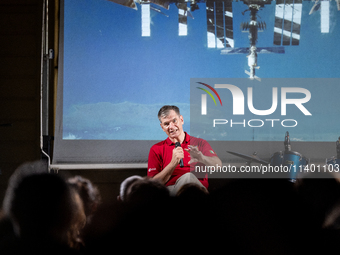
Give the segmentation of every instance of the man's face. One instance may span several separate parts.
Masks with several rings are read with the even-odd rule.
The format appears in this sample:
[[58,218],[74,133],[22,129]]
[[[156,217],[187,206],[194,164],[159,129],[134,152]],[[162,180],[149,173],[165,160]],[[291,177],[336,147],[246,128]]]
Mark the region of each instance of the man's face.
[[181,115],[179,116],[174,110],[170,110],[168,115],[166,117],[162,118],[161,117],[161,122],[160,124],[163,130],[168,136],[171,139],[177,138],[183,133],[183,129],[182,126],[184,123],[183,116]]

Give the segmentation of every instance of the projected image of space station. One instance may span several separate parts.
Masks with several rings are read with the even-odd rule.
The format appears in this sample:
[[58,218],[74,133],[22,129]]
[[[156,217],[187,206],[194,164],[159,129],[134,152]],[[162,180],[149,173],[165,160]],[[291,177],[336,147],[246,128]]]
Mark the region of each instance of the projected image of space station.
[[[340,38],[339,17],[339,0],[327,1],[279,0],[209,1],[170,1],[158,0],[144,1],[120,0],[75,1],[71,0],[64,3],[63,70],[63,98],[62,135],[65,140],[86,139],[115,140],[161,140],[165,137],[157,118],[158,109],[165,104],[175,104],[180,106],[185,120],[185,130],[190,131],[190,78],[244,78],[250,81],[255,90],[265,78],[340,78],[337,69],[338,61],[336,55]],[[299,86],[308,89],[313,94],[309,103],[318,111],[334,114],[333,109],[338,106],[336,95],[340,92],[338,87],[331,88],[333,92],[327,92],[317,84],[310,84],[302,80]],[[305,137],[306,141],[335,140],[331,136],[314,138],[321,126],[311,129],[311,134]],[[283,130],[270,129],[273,139],[281,139]],[[236,132],[231,140],[244,140],[244,134]],[[261,102],[262,93],[257,93],[254,102]],[[261,140],[264,138],[251,135],[252,140]],[[329,121],[321,118],[320,122]]]
[[[284,54],[285,50],[284,46],[299,45],[302,14],[302,0],[280,0],[276,1],[268,0],[242,0],[244,11],[238,13],[233,11],[233,2],[239,2],[231,0],[228,1],[169,1],[139,1],[141,8],[141,25],[142,36],[151,36],[151,12],[154,11],[169,17],[164,10],[169,10],[170,3],[174,3],[178,9],[178,36],[187,36],[188,30],[188,26],[187,22],[188,16],[194,20],[193,12],[199,8],[199,3],[205,3],[206,6],[207,48],[222,48],[221,54],[247,54],[248,63],[250,70],[245,72],[252,79],[259,78],[255,76],[255,69],[259,68],[257,65],[257,53],[273,53]],[[320,20],[320,33],[330,33],[330,1],[324,1],[316,0],[310,10],[309,15],[317,15],[319,12]],[[268,28],[274,37],[272,46],[262,47],[257,47],[258,38],[262,32],[267,29],[266,18],[268,23],[271,19],[266,15],[258,21],[259,15],[264,8],[268,8],[275,6],[275,17],[274,30],[272,27]],[[249,43],[249,47],[238,47],[234,39],[234,26],[233,22],[234,16],[237,21],[237,15],[245,16],[249,12],[249,20],[237,25],[242,32],[248,33]],[[131,1],[109,0],[138,10],[136,4]],[[339,0],[335,0],[337,9],[340,10]]]

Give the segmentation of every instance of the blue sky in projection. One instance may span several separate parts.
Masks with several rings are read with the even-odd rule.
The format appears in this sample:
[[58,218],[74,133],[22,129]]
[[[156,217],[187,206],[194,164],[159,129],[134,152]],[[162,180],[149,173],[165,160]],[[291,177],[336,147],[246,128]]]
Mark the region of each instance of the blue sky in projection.
[[[141,8],[137,3],[138,11],[104,0],[65,0],[64,31],[63,139],[111,139],[161,140],[165,138],[165,133],[161,130],[157,116],[158,109],[165,104],[175,104],[179,106],[185,119],[184,129],[190,133],[190,78],[247,78],[244,70],[248,69],[246,54],[228,55],[221,55],[220,49],[207,48],[207,26],[205,4],[199,3],[200,9],[192,12],[194,19],[188,18],[188,36],[178,36],[178,8],[172,3],[169,10],[162,10],[170,17],[151,11],[151,37],[141,37]],[[255,74],[263,78],[338,78],[338,44],[340,37],[338,19],[340,14],[337,10],[335,1],[330,1],[330,33],[320,34],[320,12],[308,14],[314,3],[303,0],[300,46],[285,46],[285,54],[258,54],[258,63],[260,68]],[[249,21],[249,13],[242,14],[248,7],[241,2],[233,2],[233,14],[235,47],[249,47],[248,33],[241,33],[240,22]],[[259,11],[258,20],[267,22],[267,30],[259,34],[257,47],[273,47],[273,31],[275,15],[275,2]],[[331,91],[319,87],[315,88],[307,87],[315,85],[306,84],[302,86],[313,90],[311,103],[318,105],[325,104],[324,111],[328,111],[327,103],[337,99],[340,89],[336,87]],[[282,140],[282,130],[271,129],[271,140]],[[338,138],[307,136],[301,140],[317,140],[328,139],[332,141]],[[233,140],[245,140],[241,131],[231,135]],[[264,136],[251,137],[255,140],[266,140]],[[319,121],[332,123],[332,120],[326,118]],[[255,88],[258,81],[252,81]]]

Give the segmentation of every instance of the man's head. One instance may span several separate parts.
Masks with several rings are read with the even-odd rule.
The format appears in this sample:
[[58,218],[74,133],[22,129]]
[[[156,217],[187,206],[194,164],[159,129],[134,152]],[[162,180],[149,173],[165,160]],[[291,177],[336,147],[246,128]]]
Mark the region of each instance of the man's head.
[[160,124],[163,130],[173,142],[174,140],[178,141],[182,141],[184,138],[183,124],[184,124],[183,116],[181,115],[180,114],[179,107],[175,106],[166,105],[161,108],[158,113],[158,117],[160,121]]
[[137,175],[134,175],[127,178],[121,183],[120,188],[120,193],[117,200],[124,201],[128,198],[127,197],[131,191],[131,187],[133,183],[141,179],[142,179],[142,177]]
[[28,162],[19,167],[11,177],[9,182],[4,201],[4,213],[9,216],[13,222],[16,234],[21,238],[25,239],[34,238],[40,238],[61,243],[66,244],[68,240],[68,231],[75,218],[78,208],[74,198],[74,193],[63,178],[61,176],[47,173],[47,168],[44,172],[44,163],[40,162]]

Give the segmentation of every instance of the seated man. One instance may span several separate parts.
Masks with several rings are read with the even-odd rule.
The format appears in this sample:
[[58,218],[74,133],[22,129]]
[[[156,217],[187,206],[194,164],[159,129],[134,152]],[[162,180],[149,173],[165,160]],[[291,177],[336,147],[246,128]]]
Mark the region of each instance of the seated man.
[[171,195],[175,195],[182,185],[189,183],[196,183],[208,189],[208,182],[207,175],[203,176],[203,178],[198,178],[192,173],[196,164],[211,166],[222,166],[221,161],[212,149],[208,142],[202,139],[193,137],[183,131],[183,127],[184,121],[178,107],[166,105],[159,110],[158,117],[159,118],[161,127],[168,137],[167,139],[152,146],[150,150],[148,161],[148,176],[157,179],[168,187]]

